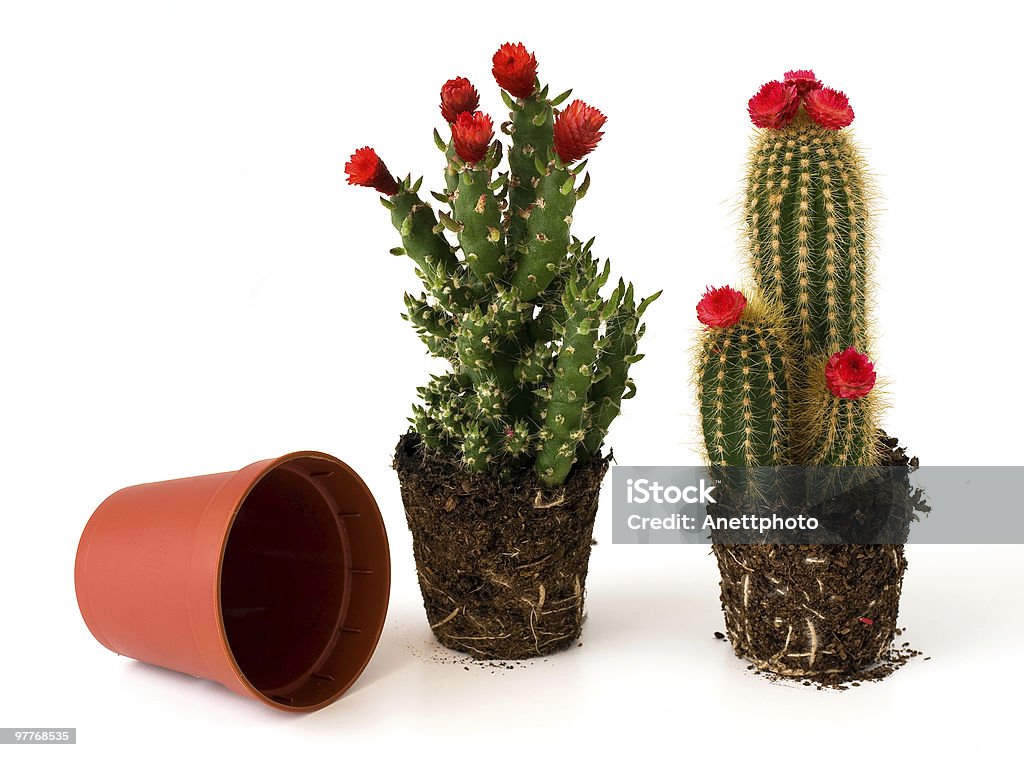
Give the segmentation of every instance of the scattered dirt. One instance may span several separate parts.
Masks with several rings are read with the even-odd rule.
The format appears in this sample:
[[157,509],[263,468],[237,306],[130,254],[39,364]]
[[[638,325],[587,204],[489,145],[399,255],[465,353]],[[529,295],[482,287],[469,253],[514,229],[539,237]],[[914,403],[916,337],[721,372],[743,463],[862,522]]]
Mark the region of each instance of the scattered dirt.
[[584,618],[584,592],[601,481],[608,468],[609,458],[599,458],[573,472],[562,488],[544,491],[530,467],[502,471],[505,477],[469,473],[459,461],[425,451],[416,434],[407,434],[400,439],[393,464],[399,476],[428,623],[439,641],[451,649],[467,653],[477,660],[516,660],[544,655],[568,648],[579,638]]
[[[721,596],[728,637],[737,656],[752,662],[748,669],[770,677],[794,679],[823,688],[840,688],[885,678],[921,653],[906,646],[893,647],[893,639],[903,631],[896,626],[903,575],[907,566],[903,544],[815,544],[811,545],[717,544],[713,547],[721,572]],[[896,440],[880,432],[880,444],[885,448],[885,465],[914,468],[918,460],[909,458]]]
[[[904,666],[912,659],[923,655],[920,651],[909,648],[909,642],[903,642],[899,647],[890,646],[875,664],[858,672],[842,675],[816,676],[799,676],[781,675],[752,664],[746,668],[752,673],[772,681],[791,683],[798,682],[807,687],[814,686],[819,690],[829,689],[842,691],[859,687],[864,683],[881,681]],[[895,630],[897,636],[904,632],[905,628]],[[923,661],[931,660],[931,657],[923,657]]]

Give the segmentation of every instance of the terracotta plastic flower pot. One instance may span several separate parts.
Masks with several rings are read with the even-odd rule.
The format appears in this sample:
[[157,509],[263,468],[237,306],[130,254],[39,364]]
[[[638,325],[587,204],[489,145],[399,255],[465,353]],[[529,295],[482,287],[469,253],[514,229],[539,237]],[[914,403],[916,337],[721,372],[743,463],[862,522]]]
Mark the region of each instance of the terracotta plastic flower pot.
[[128,487],[102,502],[85,527],[76,558],[75,581],[80,609],[87,626],[99,642],[116,653],[220,683],[232,691],[285,711],[312,711],[333,702],[356,681],[373,654],[385,621],[390,585],[389,549],[385,528],[372,494],[354,471],[335,457],[317,452],[298,452],[255,463],[238,471]]
[[573,472],[562,487],[544,491],[531,468],[504,471],[505,476],[469,473],[462,462],[427,452],[414,433],[401,438],[395,458],[428,623],[439,643],[479,659],[522,659],[550,654],[570,647],[580,635],[584,619],[584,595],[600,488],[609,460],[598,457]]

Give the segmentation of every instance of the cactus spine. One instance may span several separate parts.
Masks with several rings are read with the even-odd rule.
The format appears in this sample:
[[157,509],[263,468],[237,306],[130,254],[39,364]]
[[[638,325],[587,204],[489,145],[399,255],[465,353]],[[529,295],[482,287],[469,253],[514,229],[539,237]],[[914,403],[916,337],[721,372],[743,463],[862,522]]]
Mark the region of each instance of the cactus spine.
[[501,171],[502,148],[488,116],[475,111],[479,101],[474,87],[460,76],[443,86],[441,109],[453,132],[448,141],[435,131],[435,143],[445,154],[444,192],[432,195],[448,208],[437,214],[418,196],[420,181],[395,181],[372,149],[358,150],[346,166],[350,183],[377,188],[403,243],[391,252],[412,258],[426,287],[423,295],[405,295],[406,315],[431,354],[448,360],[452,369],[421,388],[409,422],[429,449],[460,459],[473,472],[495,472],[509,465],[531,465],[545,487],[561,486],[576,464],[597,455],[623,400],[635,391],[628,374],[644,329],[639,319],[654,296],[636,303],[631,285],[621,282],[607,297],[600,295],[609,278],[609,264],[599,265],[592,252],[593,240],[583,245],[571,232],[573,209],[589,188],[589,175],[580,176],[587,156],[600,140],[604,116],[578,100],[562,111],[558,107],[570,93],[551,99],[536,80],[536,60],[520,45],[505,45],[495,58],[495,74],[511,111],[508,171]]

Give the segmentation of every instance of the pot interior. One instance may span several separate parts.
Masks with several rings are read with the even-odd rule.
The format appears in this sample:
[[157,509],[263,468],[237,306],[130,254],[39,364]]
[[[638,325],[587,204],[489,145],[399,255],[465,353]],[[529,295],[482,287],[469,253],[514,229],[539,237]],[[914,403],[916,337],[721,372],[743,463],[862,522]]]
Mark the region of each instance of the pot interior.
[[271,469],[251,490],[237,513],[226,543],[221,571],[221,611],[228,645],[242,674],[256,691],[285,705],[303,706],[324,696],[316,679],[318,670],[333,651],[348,602],[350,560],[345,530],[334,505],[316,479],[317,474],[292,463]]

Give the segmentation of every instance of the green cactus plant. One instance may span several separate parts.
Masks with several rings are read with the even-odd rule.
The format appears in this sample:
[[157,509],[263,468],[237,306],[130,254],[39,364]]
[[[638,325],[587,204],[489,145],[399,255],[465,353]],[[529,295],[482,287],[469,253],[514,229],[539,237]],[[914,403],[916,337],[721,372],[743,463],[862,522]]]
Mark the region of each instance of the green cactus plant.
[[816,521],[807,531],[783,529],[766,534],[716,529],[711,535],[721,577],[721,600],[728,637],[734,652],[761,670],[820,682],[838,683],[876,677],[880,661],[898,667],[901,658],[892,654],[905,561],[902,545],[915,507],[906,475],[917,464],[878,429],[880,402],[874,367],[865,353],[871,348],[870,312],[873,197],[868,174],[848,127],[854,115],[844,94],[822,86],[811,71],[793,71],[763,86],[747,105],[756,131],[750,153],[743,210],[747,263],[752,285],[748,297],[728,287],[709,289],[696,308],[704,328],[695,354],[696,382],[707,460],[721,496],[714,506],[726,515],[800,515]]
[[643,358],[638,352],[638,343],[645,331],[645,326],[640,321],[647,307],[654,298],[650,298],[637,302],[632,285],[628,285],[620,279],[617,290],[623,294],[613,315],[607,320],[603,347],[607,355],[604,374],[595,378],[591,391],[591,427],[584,440],[584,454],[590,458],[598,454],[603,440],[611,423],[620,413],[622,400],[631,398],[635,393],[635,386],[628,374],[629,366]]
[[[816,366],[809,371],[809,386],[805,389],[798,422],[804,431],[801,458],[805,464],[815,466],[850,467],[873,466],[878,464],[879,399],[877,391],[871,392],[876,379],[873,367],[864,356],[852,347],[831,356],[826,363],[819,359]],[[856,377],[854,383],[849,380],[850,376]]]
[[722,288],[718,297],[733,299],[741,315],[733,324],[706,330],[698,352],[696,384],[705,445],[709,459],[714,466],[757,467],[787,465],[791,462],[790,415],[790,386],[787,336],[776,313],[762,303],[747,304],[745,296],[729,288]]
[[640,318],[657,294],[637,302],[631,286],[622,281],[605,297],[600,292],[609,279],[609,265],[599,265],[592,252],[593,239],[584,244],[571,233],[573,209],[591,185],[584,158],[598,145],[606,118],[598,111],[578,100],[560,109],[569,91],[552,99],[536,79],[537,59],[521,45],[503,45],[494,58],[493,72],[511,112],[503,131],[511,136],[506,169],[502,171],[503,149],[489,117],[477,111],[479,96],[469,81],[461,77],[448,81],[441,90],[441,112],[452,128],[449,140],[435,131],[435,142],[445,155],[445,190],[432,195],[447,208],[437,213],[419,195],[421,181],[396,181],[371,148],[358,149],[346,166],[350,183],[378,189],[403,242],[392,253],[408,256],[416,265],[426,290],[418,296],[406,294],[406,317],[431,354],[449,361],[451,370],[422,387],[410,421],[426,448],[460,459],[472,472],[495,472],[513,465],[532,464],[540,482],[549,489],[563,484],[576,465],[598,455],[610,424],[635,389],[627,372],[640,357],[636,345],[644,331]]
[[[750,117],[758,128],[749,157],[744,207],[747,259],[754,286],[752,302],[730,288],[710,289],[698,306],[698,318],[707,326],[698,349],[698,389],[707,456],[713,464],[751,467],[784,465],[869,466],[878,464],[878,403],[873,366],[864,354],[870,345],[869,312],[872,195],[865,166],[851,135],[844,129],[854,117],[844,94],[821,86],[811,71],[797,71],[764,86],[749,102]],[[737,342],[756,328],[764,335],[757,349],[737,350]],[[767,370],[755,371],[750,360],[772,360],[771,382]],[[771,399],[781,395],[787,399],[775,406]]]

